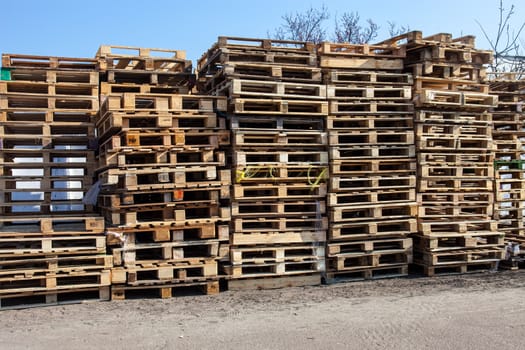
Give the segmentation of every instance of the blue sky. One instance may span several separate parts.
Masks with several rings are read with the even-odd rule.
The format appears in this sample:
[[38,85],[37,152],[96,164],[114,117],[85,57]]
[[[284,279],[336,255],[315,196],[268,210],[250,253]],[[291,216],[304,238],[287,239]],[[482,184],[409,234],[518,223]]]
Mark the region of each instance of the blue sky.
[[[357,10],[363,20],[370,18],[381,26],[379,41],[388,37],[387,22],[392,21],[400,25],[409,25],[411,30],[422,30],[424,35],[446,32],[458,36],[470,34],[477,36],[477,46],[484,49],[489,48],[475,20],[481,21],[490,33],[495,33],[497,23],[499,0],[328,0],[322,1],[310,0],[261,0],[257,1],[239,0],[155,1],[83,0],[32,0],[18,1],[2,1],[2,21],[3,33],[0,43],[0,52],[5,53],[18,53],[57,56],[93,57],[101,44],[122,45],[185,50],[189,59],[196,60],[213,44],[220,35],[258,38],[266,36],[282,23],[282,14],[307,10],[310,6],[319,7],[324,3],[333,15],[326,24],[329,33],[333,29],[334,15]],[[521,0],[505,1],[505,6],[509,7],[513,2],[517,6],[513,19],[516,29],[525,17],[525,4]]]

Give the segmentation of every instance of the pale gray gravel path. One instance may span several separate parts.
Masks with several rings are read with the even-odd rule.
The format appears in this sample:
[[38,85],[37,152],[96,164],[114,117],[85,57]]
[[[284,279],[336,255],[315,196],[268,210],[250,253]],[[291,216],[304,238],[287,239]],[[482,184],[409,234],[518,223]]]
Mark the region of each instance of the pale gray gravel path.
[[227,292],[214,296],[183,297],[166,300],[154,299],[72,305],[0,312],[0,349],[269,349],[523,349],[525,342],[525,272],[512,272],[431,278],[381,280],[326,286],[264,291]]

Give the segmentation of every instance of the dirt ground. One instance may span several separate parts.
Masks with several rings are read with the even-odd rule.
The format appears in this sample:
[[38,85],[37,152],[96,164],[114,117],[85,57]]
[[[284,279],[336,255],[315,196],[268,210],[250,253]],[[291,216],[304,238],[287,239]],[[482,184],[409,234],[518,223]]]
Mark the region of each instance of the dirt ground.
[[520,349],[525,343],[525,271],[426,278],[411,278],[356,282],[326,286],[274,290],[225,292],[217,295],[91,303],[0,312],[0,349],[335,349]]

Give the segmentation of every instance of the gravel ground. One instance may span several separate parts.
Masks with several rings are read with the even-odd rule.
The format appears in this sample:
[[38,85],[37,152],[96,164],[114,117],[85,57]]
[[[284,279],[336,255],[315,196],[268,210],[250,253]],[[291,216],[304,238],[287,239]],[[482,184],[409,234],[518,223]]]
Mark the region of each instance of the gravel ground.
[[525,343],[525,271],[506,272],[423,278],[409,278],[356,282],[325,286],[253,291],[228,291],[217,295],[91,303],[18,310],[0,311],[0,349],[263,349],[520,349]]

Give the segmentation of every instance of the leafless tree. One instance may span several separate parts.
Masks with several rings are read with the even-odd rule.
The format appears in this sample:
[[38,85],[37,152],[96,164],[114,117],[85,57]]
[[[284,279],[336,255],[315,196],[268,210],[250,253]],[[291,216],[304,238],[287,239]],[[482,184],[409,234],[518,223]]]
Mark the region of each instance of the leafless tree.
[[499,9],[498,27],[494,36],[489,35],[481,22],[476,21],[488,42],[491,48],[494,52],[494,60],[490,67],[493,72],[525,72],[525,57],[523,54],[523,40],[520,36],[525,27],[525,22],[521,23],[516,31],[512,26],[511,21],[514,14],[515,5],[511,5],[509,10],[504,8],[504,1],[500,0]]
[[339,42],[345,42],[357,44],[369,43],[369,42],[377,37],[379,28],[377,24],[370,19],[366,20],[366,25],[360,25],[360,15],[356,12],[351,12],[349,13],[343,13],[340,18],[340,19],[336,17],[335,22],[335,26],[334,41]]
[[410,32],[410,29],[409,25],[398,25],[397,23],[390,21],[387,22],[388,26],[388,30],[390,37],[396,37],[396,36]]
[[328,10],[324,4],[322,7],[318,9],[311,7],[303,13],[298,12],[285,14],[282,18],[284,22],[281,26],[276,29],[274,35],[269,35],[276,39],[283,40],[310,41],[310,42],[319,43],[326,39],[326,31],[323,26],[323,24],[330,16]]

